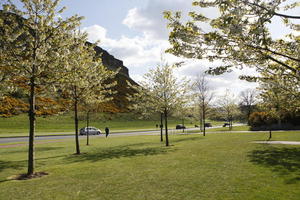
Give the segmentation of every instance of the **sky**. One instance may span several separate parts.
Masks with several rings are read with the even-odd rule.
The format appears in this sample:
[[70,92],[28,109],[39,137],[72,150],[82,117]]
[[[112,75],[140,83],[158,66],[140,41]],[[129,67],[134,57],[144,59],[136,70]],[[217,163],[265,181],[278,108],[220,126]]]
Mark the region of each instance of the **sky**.
[[[68,17],[77,14],[86,18],[82,21],[81,30],[88,32],[88,39],[92,42],[100,40],[100,46],[106,50],[115,57],[123,61],[125,66],[129,69],[129,73],[131,78],[138,82],[143,79],[143,75],[156,66],[161,62],[161,56],[169,46],[168,37],[167,21],[163,17],[163,11],[167,10],[174,11],[181,11],[185,13],[195,9],[192,6],[192,0],[62,0],[60,5],[68,7],[61,17]],[[241,70],[234,70],[233,72],[218,76],[209,76],[208,78],[210,87],[218,94],[224,93],[227,89],[237,97],[241,91],[250,88],[256,88],[257,84],[239,80],[238,76],[242,74],[254,74],[256,70],[245,68]],[[170,55],[164,55],[165,60],[171,63],[174,62],[185,61],[185,64],[176,71],[176,74],[179,78],[184,76],[192,80],[197,76],[215,64],[204,60],[188,60]],[[279,37],[283,32],[278,30],[278,26],[280,26],[280,22],[275,22],[271,29],[273,30],[274,36]],[[207,14],[212,16],[217,15],[215,10],[202,10]]]

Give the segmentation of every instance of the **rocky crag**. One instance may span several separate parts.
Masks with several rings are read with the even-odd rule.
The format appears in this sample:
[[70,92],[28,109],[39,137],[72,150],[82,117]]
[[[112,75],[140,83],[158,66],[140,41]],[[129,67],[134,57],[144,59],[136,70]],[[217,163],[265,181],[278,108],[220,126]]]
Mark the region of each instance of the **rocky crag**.
[[115,58],[115,57],[110,54],[105,50],[98,46],[97,46],[93,49],[95,49],[97,55],[99,55],[102,59],[103,65],[109,69],[115,71],[119,68],[121,68],[120,69],[119,73],[129,78],[129,73],[128,68],[124,66],[123,61],[120,60]]

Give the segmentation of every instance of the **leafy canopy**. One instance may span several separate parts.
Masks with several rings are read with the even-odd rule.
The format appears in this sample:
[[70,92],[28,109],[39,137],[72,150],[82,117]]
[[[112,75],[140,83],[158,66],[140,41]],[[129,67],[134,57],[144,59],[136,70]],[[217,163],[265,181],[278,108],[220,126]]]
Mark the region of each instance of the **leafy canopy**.
[[[300,37],[292,33],[300,30],[299,22],[300,16],[296,16],[282,13],[299,6],[299,2],[287,4],[285,0],[200,0],[192,2],[194,6],[200,8],[201,12],[190,12],[191,21],[183,22],[180,11],[173,14],[167,10],[164,14],[169,21],[168,27],[171,29],[169,40],[173,47],[166,51],[177,55],[189,58],[206,59],[211,61],[220,60],[223,64],[215,68],[210,68],[209,72],[213,74],[219,74],[230,71],[234,67],[240,68],[245,66],[252,67],[268,68],[270,64],[277,64],[277,67],[284,69],[290,76],[299,77],[300,72],[299,61]],[[280,18],[291,33],[284,38],[278,39],[274,39],[270,31],[269,26],[275,18]],[[202,13],[203,9],[212,8],[216,13],[217,17],[211,19]],[[210,25],[209,29],[203,29],[205,23]]]

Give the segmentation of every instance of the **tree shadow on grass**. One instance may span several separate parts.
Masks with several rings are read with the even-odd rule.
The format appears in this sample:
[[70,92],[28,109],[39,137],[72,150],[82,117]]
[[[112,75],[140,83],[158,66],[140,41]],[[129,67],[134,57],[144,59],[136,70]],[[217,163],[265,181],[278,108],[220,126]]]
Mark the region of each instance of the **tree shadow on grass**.
[[171,142],[170,140],[170,143],[176,143],[188,141],[192,141],[201,140],[205,138],[197,136],[192,136],[188,137],[187,135],[181,135],[186,137],[181,138],[176,138],[174,139],[170,138]]
[[252,151],[249,155],[250,161],[256,164],[271,168],[274,171],[280,173],[280,175],[293,176],[295,176],[294,177],[286,181],[287,184],[292,184],[297,182],[300,181],[300,148],[298,147],[285,148],[279,147],[273,147],[271,146],[266,149],[262,150],[256,150]]
[[[10,169],[10,168],[18,170],[24,168],[25,164],[25,162],[21,161],[6,161],[0,160],[0,172],[1,172],[6,169]],[[4,179],[0,179],[0,184],[11,180],[8,179],[6,178]]]
[[16,170],[23,168],[25,166],[26,162],[22,161],[4,161],[0,160],[0,172],[1,172],[6,169],[12,168],[14,169],[18,169]]
[[[64,148],[65,147],[35,147],[35,152],[51,151],[52,151]],[[28,151],[28,147],[24,147],[26,148],[18,149],[13,149],[9,150],[9,154],[16,153],[27,153]]]
[[162,147],[156,147],[136,148],[131,148],[128,146],[117,146],[119,147],[105,148],[98,148],[96,149],[92,152],[85,153],[78,155],[71,155],[66,158],[67,162],[77,162],[88,161],[95,162],[103,160],[123,158],[141,156],[150,156],[154,155],[165,154],[171,151],[174,151],[174,149],[169,149]]

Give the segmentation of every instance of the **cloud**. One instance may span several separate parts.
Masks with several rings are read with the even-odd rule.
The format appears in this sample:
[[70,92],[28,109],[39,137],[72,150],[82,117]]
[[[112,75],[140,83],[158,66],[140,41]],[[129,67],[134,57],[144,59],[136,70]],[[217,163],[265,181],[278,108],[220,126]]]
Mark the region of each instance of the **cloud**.
[[92,26],[83,28],[83,31],[87,32],[89,41],[94,42],[100,40],[100,46],[106,50],[111,54],[117,58],[122,60],[124,63],[129,69],[130,74],[141,74],[146,73],[149,68],[157,65],[160,61],[161,55],[169,45],[167,40],[158,40],[150,39],[145,36],[140,37],[140,36],[133,37],[129,37],[123,36],[119,39],[112,39],[107,36],[107,31],[105,28],[98,25],[94,25]]
[[[161,62],[161,56],[170,45],[168,42],[168,34],[169,30],[166,28],[167,22],[163,17],[163,11],[167,10],[174,11],[182,10],[184,14],[193,9],[191,5],[192,1],[182,0],[151,0],[144,8],[133,8],[128,11],[127,16],[123,19],[122,23],[131,29],[140,32],[140,36],[128,37],[130,36],[123,35],[118,39],[114,39],[110,38],[105,28],[99,25],[95,25],[83,28],[83,30],[87,32],[89,40],[93,42],[100,40],[100,46],[118,59],[122,60],[125,66],[129,68],[130,75],[135,81],[139,81],[143,80],[143,76],[149,69],[154,67]],[[241,71],[237,70],[220,76],[208,76],[209,81],[211,86],[216,93],[224,93],[228,89],[233,93],[237,94],[241,91],[250,87],[256,87],[256,84],[250,84],[245,81],[238,80],[238,76],[242,74],[256,73],[246,68]],[[216,62],[212,63],[206,60],[183,59],[169,54],[164,54],[164,60],[171,64],[176,62],[185,61],[184,65],[177,69],[175,73],[177,77],[187,77],[187,79],[194,80],[197,74],[201,74],[211,66],[216,66],[221,63]],[[217,12],[210,10],[205,10],[204,12],[209,13],[210,16],[215,16]]]
[[103,27],[99,25],[94,25],[92,26],[91,26],[83,28],[83,31],[88,33],[88,38],[90,42],[94,42],[98,41],[103,42],[108,38],[106,38],[107,30]]
[[165,1],[157,0],[151,0],[145,8],[133,8],[129,10],[127,15],[125,19],[124,19],[122,23],[132,29],[142,32],[147,38],[159,40],[167,39],[168,35],[167,22],[163,17],[163,12],[167,10],[172,11],[181,11],[186,14],[191,8],[192,1],[180,0],[163,0]]
[[[188,14],[191,11],[199,11],[209,17],[215,17],[218,15],[218,11],[213,8],[204,8],[196,7],[192,6],[192,0],[152,0],[143,8],[133,8],[129,10],[127,15],[125,19],[121,22],[128,27],[135,30],[142,32],[147,38],[159,40],[167,40],[169,32],[167,25],[168,21],[163,17],[163,12],[166,11],[178,12],[179,10],[182,14],[182,18],[185,22],[189,19]],[[205,24],[205,29],[209,28]]]
[[[240,92],[249,88],[254,88],[259,85],[256,83],[250,83],[246,81],[238,79],[240,75],[255,75],[258,73],[252,68],[244,68],[240,70],[238,69],[233,69],[233,71],[229,73],[225,73],[221,75],[207,75],[207,79],[210,87],[215,93],[220,95],[224,94],[227,88],[232,94],[239,95]],[[191,60],[186,60],[185,64],[175,72],[177,77],[184,76],[189,80],[194,81],[198,75],[202,74],[212,66],[217,66],[221,63],[217,62],[210,62],[207,60]]]

